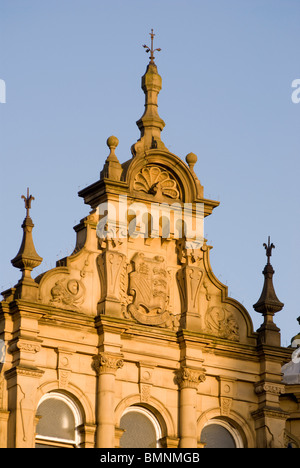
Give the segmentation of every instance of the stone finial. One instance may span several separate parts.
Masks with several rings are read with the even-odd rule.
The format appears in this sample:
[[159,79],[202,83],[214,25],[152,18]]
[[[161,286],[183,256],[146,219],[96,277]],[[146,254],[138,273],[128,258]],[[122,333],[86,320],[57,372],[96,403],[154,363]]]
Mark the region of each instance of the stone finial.
[[110,153],[107,159],[108,160],[116,160],[118,161],[117,157],[115,154],[115,150],[119,143],[119,142],[118,138],[114,136],[110,136],[107,140],[107,146],[109,147],[110,151]]
[[[268,244],[263,244],[266,250],[267,259],[267,263],[263,271],[264,281],[263,289],[259,300],[252,306],[256,311],[262,314],[264,318],[264,322],[261,326],[258,331],[264,334],[264,343],[275,344],[275,341],[278,342],[279,334],[279,330],[273,321],[274,314],[282,309],[284,305],[277,297],[273,284],[273,276],[275,272],[270,262],[271,253],[273,248],[275,248],[274,244],[270,244],[270,236],[268,239]],[[277,332],[278,338],[274,337]]]
[[18,289],[22,290],[22,295],[19,291],[19,297],[26,295],[31,297],[31,290],[24,293],[25,289],[23,288],[26,286],[32,287],[32,282],[36,287],[37,285],[31,277],[31,271],[35,268],[40,265],[43,259],[38,255],[35,249],[32,236],[32,232],[34,225],[30,216],[29,215],[29,211],[31,208],[31,203],[34,198],[32,195],[29,195],[29,189],[27,189],[27,197],[21,195],[25,202],[26,216],[21,227],[23,228],[23,237],[22,241],[21,246],[17,255],[11,262],[14,267],[19,268],[22,272],[22,277],[18,284]]
[[100,174],[100,179],[107,178],[113,180],[120,180],[122,172],[122,167],[115,153],[115,150],[119,143],[118,138],[114,136],[110,136],[107,140],[107,145],[110,149],[110,153],[107,158],[104,165],[103,169]]
[[132,149],[134,156],[138,153],[143,154],[145,150],[154,149],[166,149],[165,146],[161,140],[161,132],[166,124],[164,122],[160,117],[158,113],[158,106],[157,102],[159,93],[162,88],[162,79],[157,70],[157,66],[154,62],[154,52],[162,49],[153,49],[153,31],[152,29],[151,38],[151,47],[144,45],[147,52],[150,52],[150,61],[147,67],[146,72],[143,76],[141,86],[145,94],[145,109],[141,118],[136,122],[141,134],[141,138],[133,145]]
[[194,167],[198,160],[197,155],[191,152],[186,155],[186,158],[185,158],[191,172],[196,184],[198,197],[201,198],[203,197],[203,187],[200,182],[194,170]]
[[186,157],[186,161],[191,171],[194,172],[194,167],[196,163],[198,158],[197,157],[194,153],[188,153]]

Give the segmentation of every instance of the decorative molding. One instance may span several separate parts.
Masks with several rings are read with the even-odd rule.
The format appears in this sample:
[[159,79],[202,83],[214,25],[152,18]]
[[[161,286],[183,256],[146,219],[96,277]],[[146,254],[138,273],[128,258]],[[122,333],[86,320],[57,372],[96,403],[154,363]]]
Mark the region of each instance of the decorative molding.
[[279,384],[271,382],[259,382],[255,384],[255,392],[256,394],[267,393],[277,395],[284,394],[285,392],[285,387],[283,384]]
[[183,266],[177,273],[177,278],[182,304],[183,312],[188,312],[198,314],[199,312],[199,303],[198,299],[201,285],[203,280],[203,276],[204,274],[203,270],[198,267],[188,266]]
[[93,367],[97,374],[116,374],[116,373],[118,369],[123,367],[124,363],[123,359],[123,355],[119,354],[116,354],[104,352],[93,357]]
[[152,385],[150,384],[145,384],[141,383],[140,386],[141,402],[147,403],[150,401],[151,395],[151,391]]
[[97,257],[97,265],[98,265],[101,283],[101,300],[112,298],[119,301],[120,295],[120,276],[126,259],[125,255],[117,251],[109,250],[105,250],[102,254]]
[[287,419],[289,415],[290,414],[284,411],[279,408],[279,409],[264,407],[266,408],[261,408],[252,412],[251,415],[252,416],[254,420],[258,420],[262,418],[283,419]]
[[5,372],[5,375],[7,379],[8,380],[17,376],[22,376],[38,378],[42,377],[44,373],[44,371],[40,369],[34,367],[16,366],[17,367],[13,367]]
[[59,388],[66,388],[68,385],[70,376],[72,371],[71,372],[71,367],[70,358],[72,357],[73,353],[65,350],[57,349],[58,357],[57,368],[58,376]]
[[177,183],[168,171],[164,170],[157,166],[148,166],[141,169],[139,173],[137,173],[135,177],[133,186],[134,190],[144,192],[151,195],[155,196],[160,194],[173,199],[178,199],[180,196],[179,188]]
[[20,336],[22,337],[17,337],[17,338],[10,342],[8,351],[10,352],[8,353],[14,353],[19,350],[30,354],[34,354],[38,353],[41,349],[41,342],[42,341],[24,337]]
[[16,347],[21,350],[24,351],[35,354],[41,350],[41,346],[42,345],[19,340],[16,344]]
[[205,373],[205,369],[194,369],[187,367],[182,367],[178,372],[176,381],[180,388],[180,389],[187,388],[193,388],[197,390],[200,383],[205,381],[206,378]]
[[232,398],[222,397],[220,398],[221,414],[221,415],[225,416],[229,416],[231,410],[232,402]]
[[145,402],[146,403],[150,401],[151,395],[151,391],[153,383],[153,372],[156,366],[156,364],[149,363],[145,362],[140,362],[138,363],[139,367],[139,384],[140,388],[141,402]]

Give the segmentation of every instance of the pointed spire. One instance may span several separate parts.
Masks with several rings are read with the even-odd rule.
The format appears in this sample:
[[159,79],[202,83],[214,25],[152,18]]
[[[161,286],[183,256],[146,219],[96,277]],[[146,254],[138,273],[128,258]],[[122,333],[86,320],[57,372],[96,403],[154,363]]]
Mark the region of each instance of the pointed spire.
[[[32,230],[34,225],[30,216],[31,203],[34,198],[32,195],[29,195],[29,189],[27,189],[27,196],[21,195],[25,202],[26,216],[21,227],[23,228],[23,237],[22,241],[21,246],[17,255],[11,262],[14,267],[19,268],[22,272],[22,277],[18,284],[19,287],[31,285],[34,281],[31,277],[31,271],[35,268],[40,265],[43,259],[37,254],[33,241],[32,234]],[[20,294],[19,298],[24,296],[24,294]],[[33,294],[28,294],[31,296]]]
[[270,243],[270,235],[268,238],[268,244],[263,244],[266,250],[267,262],[263,271],[264,279],[264,286],[260,298],[253,306],[253,308],[264,316],[264,322],[259,329],[258,332],[264,334],[263,343],[274,344],[279,340],[280,343],[279,328],[274,324],[273,319],[274,314],[282,309],[284,305],[277,297],[273,284],[273,276],[275,272],[270,262],[270,258],[272,254],[272,251],[275,247],[273,243]]
[[154,35],[152,29],[150,34],[151,38],[151,45],[150,47],[144,44],[143,47],[146,48],[146,52],[150,52],[150,61],[147,67],[146,72],[142,78],[141,86],[145,94],[145,110],[143,116],[136,122],[141,134],[141,138],[133,147],[134,155],[138,152],[143,152],[144,150],[158,148],[165,148],[164,144],[162,143],[160,134],[166,124],[164,122],[160,117],[158,113],[158,105],[157,103],[158,95],[162,87],[162,80],[160,75],[158,74],[157,67],[154,61],[154,52],[162,50],[160,48],[154,49],[153,46],[153,41]]

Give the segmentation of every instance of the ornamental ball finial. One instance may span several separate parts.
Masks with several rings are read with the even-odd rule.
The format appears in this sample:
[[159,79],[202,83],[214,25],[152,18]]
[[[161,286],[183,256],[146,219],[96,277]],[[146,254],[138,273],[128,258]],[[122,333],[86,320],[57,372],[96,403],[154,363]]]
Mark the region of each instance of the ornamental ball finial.
[[189,153],[188,155],[187,153],[186,160],[187,164],[189,165],[190,169],[194,169],[193,168],[196,163],[198,158],[197,157],[194,153]]
[[118,146],[119,142],[118,138],[114,136],[110,136],[107,140],[107,145],[111,150],[116,148]]

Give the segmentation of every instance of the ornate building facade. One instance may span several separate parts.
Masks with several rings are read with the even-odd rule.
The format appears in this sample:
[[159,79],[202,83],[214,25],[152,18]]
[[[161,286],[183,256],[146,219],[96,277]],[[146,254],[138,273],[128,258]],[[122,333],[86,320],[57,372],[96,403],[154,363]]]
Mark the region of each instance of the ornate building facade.
[[0,308],[0,336],[4,345],[0,371],[0,446],[9,448],[56,447],[104,448],[133,447],[199,448],[204,447],[271,448],[300,447],[300,371],[294,349],[281,347],[279,331],[272,318],[283,306],[276,296],[272,280],[274,272],[270,262],[273,244],[265,244],[267,255],[262,295],[253,308],[263,316],[262,326],[255,332],[250,315],[240,303],[228,296],[227,287],[216,278],[210,265],[210,248],[203,236],[203,221],[220,203],[204,198],[204,190],[194,170],[198,158],[192,153],[187,154],[185,162],[167,149],[161,139],[164,123],[158,113],[157,98],[162,84],[154,60],[153,42],[149,48],[150,60],[142,80],[142,88],[145,94],[145,112],[137,122],[141,138],[131,147],[132,157],[121,165],[116,154],[118,138],[108,137],[109,154],[97,182],[78,192],[90,209],[89,213],[76,227],[76,247],[71,255],[58,261],[56,267],[35,278],[31,271],[43,261],[35,249],[32,236],[33,224],[30,214],[32,198],[29,192],[24,196],[26,216],[22,225],[23,239],[19,252],[11,263],[23,273],[14,287],[4,292]]

